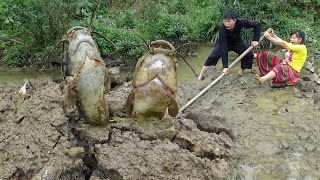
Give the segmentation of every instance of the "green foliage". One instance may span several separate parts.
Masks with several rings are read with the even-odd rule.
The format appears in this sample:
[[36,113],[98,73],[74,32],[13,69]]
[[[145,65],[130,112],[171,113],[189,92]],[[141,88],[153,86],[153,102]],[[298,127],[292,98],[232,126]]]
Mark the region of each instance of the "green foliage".
[[117,27],[121,28],[125,28],[132,29],[135,27],[135,19],[134,21],[133,15],[134,11],[132,10],[125,10],[125,11],[118,13],[118,18],[115,19]]
[[0,42],[0,50],[2,50],[6,47],[5,46],[4,42]]
[[[7,30],[10,34],[18,39],[22,44],[16,43],[8,47],[8,49],[5,53],[4,59],[8,64],[12,65],[37,64],[43,62],[44,56],[39,58],[39,52],[46,52],[46,47],[51,46],[59,39],[62,37],[62,32],[66,29],[64,26],[68,27],[68,20],[73,19],[76,5],[75,1],[66,2],[62,0],[5,0],[0,3],[3,10],[0,15],[0,17],[6,17],[1,19],[0,23],[0,27]],[[33,59],[27,61],[26,59]]]
[[192,6],[199,8],[204,8],[210,6],[211,6],[217,3],[217,1],[215,0],[192,0]]
[[148,21],[147,21],[143,27],[143,29],[148,38],[153,40],[160,39],[168,38],[169,39],[179,39],[181,38],[188,33],[188,31],[185,20],[179,15],[174,15],[166,13],[159,13],[155,18]]
[[[153,40],[156,39],[165,38],[174,40],[191,41],[202,42],[206,40],[211,39],[217,29],[221,21],[219,12],[217,6],[212,2],[210,6],[210,1],[195,1],[191,2],[180,0],[177,0],[166,3],[168,4],[153,1],[145,5],[144,10],[139,12],[145,22],[139,26],[139,30],[149,38]],[[168,9],[165,7],[169,7]]]
[[4,57],[5,62],[7,65],[15,67],[16,66],[22,66],[29,63],[27,61],[29,57],[28,54],[24,54],[26,53],[25,47],[26,49],[26,47],[20,44],[15,46],[14,46],[6,51],[5,52],[6,55]]
[[[138,57],[141,55],[144,50],[144,46],[143,45],[135,47],[136,48],[131,48],[128,46],[134,45],[141,44],[142,40],[137,36],[137,32],[133,32],[129,30],[118,28],[103,26],[95,26],[95,31],[101,32],[102,34],[106,34],[108,39],[112,41],[119,49],[122,48],[128,48],[128,54],[131,55]],[[94,36],[94,38],[96,41],[100,49],[103,56],[107,56],[115,50],[115,46],[114,48],[109,42],[100,37]]]
[[84,1],[79,1],[79,2],[75,4],[74,11],[74,15],[78,17],[87,17],[85,16],[89,17],[91,15],[91,11],[92,12],[95,5],[94,3],[87,0],[82,0]]
[[211,5],[200,9],[196,6],[191,8],[190,10],[190,14],[188,20],[191,24],[190,23],[191,33],[187,35],[189,36],[188,40],[190,40],[198,42],[202,42],[212,38],[218,30],[220,25],[222,21],[221,16],[222,16],[217,6]]
[[151,1],[147,0],[142,0],[138,7],[136,9],[135,16],[140,22],[142,25],[144,22],[145,21],[151,19],[155,17],[156,17],[159,12],[166,12],[168,11],[167,6],[169,4],[165,4],[165,1],[163,0],[155,0]]
[[185,0],[172,0],[170,4],[169,2],[168,9],[169,13],[172,14],[186,14],[187,10],[187,9],[186,5]]

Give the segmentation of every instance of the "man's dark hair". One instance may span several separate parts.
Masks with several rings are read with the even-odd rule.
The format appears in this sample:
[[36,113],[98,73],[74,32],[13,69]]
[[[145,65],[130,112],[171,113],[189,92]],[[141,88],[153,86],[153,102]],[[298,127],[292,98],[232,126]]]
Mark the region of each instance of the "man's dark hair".
[[235,12],[231,10],[229,10],[225,12],[223,16],[223,19],[237,19],[237,16]]
[[302,39],[300,44],[304,44],[305,42],[306,37],[305,36],[305,32],[304,32],[300,30],[293,30],[290,34],[291,37],[294,33],[298,38],[301,38]]

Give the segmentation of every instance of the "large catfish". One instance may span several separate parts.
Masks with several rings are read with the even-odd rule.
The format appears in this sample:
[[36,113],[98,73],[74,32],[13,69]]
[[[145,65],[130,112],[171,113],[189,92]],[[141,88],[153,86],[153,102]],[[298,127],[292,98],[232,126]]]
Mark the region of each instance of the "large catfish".
[[91,35],[91,30],[83,27],[75,27],[68,30],[66,35],[63,40],[64,44],[63,62],[62,69],[67,85],[65,93],[65,102],[68,107],[76,105],[77,108],[80,114],[84,119],[85,122],[93,125],[106,125],[109,121],[109,106],[105,99],[104,93],[110,91],[110,86],[109,75],[108,77],[106,66],[101,56],[97,46]]
[[149,51],[142,57],[138,61],[136,66],[132,83],[133,88],[126,101],[126,111],[129,116],[138,117],[157,117],[161,119],[168,110],[168,114],[173,117],[178,114],[179,107],[175,98],[177,91],[177,76],[178,66],[175,54],[175,49],[169,42],[162,40],[150,42]]

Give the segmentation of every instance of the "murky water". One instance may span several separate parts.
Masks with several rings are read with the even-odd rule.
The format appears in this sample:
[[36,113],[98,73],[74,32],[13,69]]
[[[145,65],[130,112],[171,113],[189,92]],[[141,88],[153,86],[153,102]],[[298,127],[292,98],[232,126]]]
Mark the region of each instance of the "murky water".
[[[35,71],[10,71],[0,72],[0,83],[5,82],[22,82],[26,79],[33,80],[46,80],[44,79],[58,80],[62,78],[62,73],[60,68],[56,68],[56,69],[48,71],[41,71],[43,72]],[[197,75],[198,75],[205,61],[210,54],[213,48],[212,46],[208,46],[202,45],[197,48],[196,53],[189,55],[184,58],[191,66],[195,71]],[[197,79],[197,77],[186,63],[185,61],[178,57],[179,68],[178,73],[178,80],[179,84],[181,84],[193,81]],[[234,60],[238,56],[233,52],[229,53],[230,59]],[[221,67],[221,60],[219,60],[217,66],[217,67]]]
[[[195,71],[198,76],[204,63],[210,54],[213,48],[213,46],[209,46],[201,45],[203,46],[199,46],[195,53],[191,55],[189,55],[183,58],[190,64],[190,65]],[[178,76],[178,80],[179,84],[182,84],[190,82],[197,80],[197,77],[183,59],[179,58],[178,59],[179,67]],[[237,54],[233,52],[229,52],[229,64],[239,56]],[[221,58],[217,63],[216,67],[221,71],[222,71],[222,65]],[[237,71],[240,69],[240,65],[236,65],[230,72]]]
[[[191,66],[195,71],[197,75],[198,75],[205,61],[210,54],[212,50],[212,47],[208,46],[200,46],[194,55],[190,55],[183,58],[191,65]],[[178,76],[178,82],[182,84],[188,82],[193,81],[197,79],[197,77],[193,72],[189,66],[180,58],[178,58],[179,67]]]
[[57,80],[62,79],[62,74],[61,69],[58,68],[53,70],[47,71],[41,71],[43,72],[35,71],[7,71],[1,72],[0,70],[0,83],[11,82],[23,82],[27,79],[32,81],[33,80]]

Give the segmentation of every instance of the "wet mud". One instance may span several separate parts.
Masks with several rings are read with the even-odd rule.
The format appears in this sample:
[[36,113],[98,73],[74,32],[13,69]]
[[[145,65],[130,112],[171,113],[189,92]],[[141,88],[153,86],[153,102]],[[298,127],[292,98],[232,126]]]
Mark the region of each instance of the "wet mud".
[[[75,109],[66,109],[63,104],[63,94],[64,82],[43,79],[30,81],[32,85],[27,85],[27,94],[23,101],[19,100],[17,93],[23,83],[19,82],[0,82],[0,179],[116,179],[258,179],[320,179],[319,153],[320,141],[320,109],[319,102],[320,92],[319,85],[313,80],[314,74],[304,68],[302,74],[304,81],[298,85],[280,88],[271,88],[269,84],[259,85],[255,83],[254,77],[256,69],[249,71],[243,76],[237,76],[237,66],[229,74],[174,119],[167,115],[161,120],[153,118],[147,119],[134,119],[126,118],[124,107],[125,100],[131,90],[130,75],[123,76],[119,75],[114,76],[112,90],[106,96],[113,114],[112,123],[104,127],[96,127],[85,124]],[[204,81],[198,81],[194,78],[190,78],[179,85],[177,99],[181,107],[185,104],[203,89],[221,73],[219,67],[212,67]]]
[[[232,149],[234,153],[230,161],[229,168],[229,172],[226,179],[243,179],[247,180],[256,179],[320,179],[319,159],[320,135],[319,129],[320,125],[319,117],[320,113],[319,99],[319,85],[313,80],[315,75],[304,68],[301,73],[304,80],[295,86],[290,86],[279,88],[272,88],[269,83],[262,85],[255,84],[254,76],[258,69],[249,70],[244,76],[239,77],[237,74],[238,69],[236,68],[227,76],[200,98],[186,110],[185,114],[190,114],[195,117],[207,116],[201,119],[203,123],[210,116],[219,121],[215,125],[221,122],[232,130],[230,137],[234,137],[233,141],[234,145]],[[199,87],[199,90],[191,90],[189,86],[182,86],[180,90],[181,92],[181,99],[184,104],[217,77],[220,75],[213,67],[204,81],[193,83],[195,87]]]

